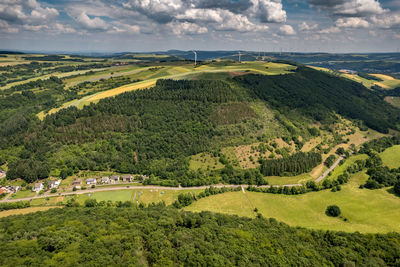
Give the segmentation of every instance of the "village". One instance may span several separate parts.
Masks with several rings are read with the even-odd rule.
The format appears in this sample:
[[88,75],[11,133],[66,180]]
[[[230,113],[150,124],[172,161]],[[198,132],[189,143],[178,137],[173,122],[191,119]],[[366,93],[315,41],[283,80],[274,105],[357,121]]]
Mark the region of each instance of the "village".
[[[73,178],[72,183],[65,180],[51,178],[30,184],[13,185],[7,184],[0,185],[0,199],[3,200],[18,198],[29,195],[30,196],[53,194],[57,192],[62,185],[62,192],[71,191],[84,190],[88,188],[94,188],[97,186],[138,184],[149,178],[147,175],[132,175],[128,174],[120,175],[115,174],[115,175],[96,177],[91,177],[85,178],[81,177],[77,178]],[[0,179],[5,178],[7,173],[1,169],[0,174]],[[20,196],[16,195],[19,191],[23,191]]]

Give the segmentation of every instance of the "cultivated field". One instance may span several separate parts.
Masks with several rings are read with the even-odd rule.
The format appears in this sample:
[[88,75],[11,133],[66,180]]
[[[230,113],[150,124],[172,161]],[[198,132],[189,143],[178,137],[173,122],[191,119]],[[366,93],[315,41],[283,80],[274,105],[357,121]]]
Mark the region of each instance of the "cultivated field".
[[36,212],[41,211],[45,211],[52,208],[61,208],[58,206],[50,206],[46,207],[32,207],[21,209],[17,209],[2,211],[0,213],[0,218],[9,216],[14,215],[21,215]]

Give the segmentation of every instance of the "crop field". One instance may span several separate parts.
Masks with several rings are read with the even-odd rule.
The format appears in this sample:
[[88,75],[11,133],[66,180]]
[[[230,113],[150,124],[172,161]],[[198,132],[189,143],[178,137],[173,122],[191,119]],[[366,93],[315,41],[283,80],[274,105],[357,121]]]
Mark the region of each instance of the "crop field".
[[[80,108],[93,102],[96,103],[101,99],[115,96],[119,94],[135,90],[149,88],[153,87],[158,79],[171,79],[194,78],[199,75],[211,73],[217,73],[236,72],[247,71],[269,75],[290,74],[296,67],[291,65],[275,63],[269,63],[249,62],[251,63],[235,64],[219,66],[214,66],[213,64],[203,65],[194,69],[192,65],[174,66],[168,66],[164,67],[155,65],[153,68],[136,69],[128,70],[124,73],[113,74],[113,76],[124,76],[126,75],[132,78],[141,79],[142,81],[122,86],[70,101],[63,104],[58,108],[51,109],[48,113],[41,112],[37,115],[41,120],[48,114],[54,113],[63,108],[74,106]],[[70,85],[75,85],[81,82],[101,79],[111,77],[111,70],[104,70],[102,74],[101,72],[92,75],[94,76],[88,79],[89,76],[84,76],[73,78],[67,80]]]
[[14,215],[21,215],[36,212],[41,211],[45,211],[54,208],[61,208],[58,206],[49,206],[45,207],[32,207],[21,209],[17,209],[2,211],[0,213],[0,218],[9,216]]
[[[198,212],[204,210],[231,214],[235,214],[240,216],[255,217],[254,207],[266,218],[272,217],[284,222],[292,226],[299,226],[309,228],[352,232],[356,231],[363,232],[387,232],[400,230],[400,223],[397,216],[400,212],[400,198],[390,193],[385,189],[375,190],[359,189],[359,185],[364,183],[368,177],[365,173],[361,172],[354,175],[350,180],[348,184],[342,186],[342,190],[337,192],[332,192],[327,190],[294,196],[269,194],[252,192],[231,192],[202,199],[185,208],[185,210]],[[325,210],[327,206],[332,204],[338,205],[342,211],[342,218],[333,218],[325,215]]]
[[385,150],[384,152],[380,153],[380,155],[384,164],[390,168],[399,168],[400,166],[400,145],[396,145]]

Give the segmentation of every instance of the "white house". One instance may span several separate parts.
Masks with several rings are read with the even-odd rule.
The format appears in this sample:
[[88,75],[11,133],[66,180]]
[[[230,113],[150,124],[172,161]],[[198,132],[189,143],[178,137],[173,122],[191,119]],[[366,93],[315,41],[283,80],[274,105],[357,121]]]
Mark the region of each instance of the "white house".
[[86,180],[86,184],[89,185],[95,185],[97,182],[96,178],[89,178]]
[[32,189],[32,191],[37,192],[41,191],[41,189],[42,191],[44,187],[43,183],[35,183]]
[[61,182],[61,180],[51,180],[53,181],[49,181],[48,186],[49,189],[58,188]]
[[104,184],[109,184],[110,182],[110,178],[107,176],[105,176],[101,178],[101,182]]
[[132,182],[133,180],[133,176],[131,175],[122,175],[121,177],[124,182]]

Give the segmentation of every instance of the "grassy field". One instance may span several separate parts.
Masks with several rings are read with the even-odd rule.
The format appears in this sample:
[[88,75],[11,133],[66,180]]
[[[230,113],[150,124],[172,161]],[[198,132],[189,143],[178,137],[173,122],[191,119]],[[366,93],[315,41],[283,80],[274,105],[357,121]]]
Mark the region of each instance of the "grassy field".
[[41,211],[45,211],[52,208],[61,208],[58,206],[50,206],[46,207],[31,207],[23,209],[17,209],[2,211],[0,213],[0,218],[9,216],[14,215],[19,215],[31,213]]
[[307,173],[299,175],[290,177],[283,177],[275,176],[265,177],[265,180],[271,185],[286,185],[291,184],[306,183],[307,181],[314,180],[312,176],[311,178],[311,175]]
[[[254,210],[255,206],[264,217],[273,217],[290,225],[318,229],[343,231],[352,232],[356,231],[363,232],[381,232],[400,231],[400,223],[398,219],[398,214],[400,214],[400,198],[387,192],[387,189],[373,190],[363,189],[359,189],[359,185],[364,183],[368,176],[364,173],[358,173],[352,177],[348,184],[342,186],[342,190],[337,192],[333,192],[326,190],[318,192],[314,192],[296,196],[270,194],[251,192],[235,192],[212,196],[207,198],[201,199],[185,209],[191,211],[199,212],[205,210],[251,217],[255,216]],[[342,209],[342,216],[348,220],[346,221],[341,218],[333,218],[325,215],[325,210],[327,205],[337,204]]]
[[396,97],[389,96],[385,97],[385,101],[389,103],[395,107],[400,108],[400,97]]
[[209,153],[201,153],[190,157],[190,163],[189,168],[192,170],[196,170],[200,169],[205,170],[209,169],[210,170],[215,170],[224,168],[224,165],[220,162],[218,157],[214,157]]
[[385,150],[384,152],[380,153],[380,155],[384,164],[390,168],[399,168],[400,166],[400,145],[396,145]]
[[18,191],[18,192],[14,194],[10,197],[11,199],[24,198],[32,197],[36,195],[36,192],[34,192],[30,190],[22,190]]
[[[172,204],[177,198],[179,194],[184,193],[190,192],[199,193],[204,190],[170,190],[148,189],[133,190],[125,189],[127,190],[112,191],[94,192],[89,198],[89,194],[83,194],[75,196],[77,200],[80,204],[84,204],[85,200],[90,198],[94,198],[98,201],[109,201],[107,200],[116,201],[133,201],[136,203],[146,203],[144,204],[157,203],[163,201],[168,205]],[[64,202],[72,197],[70,196],[64,198]]]

